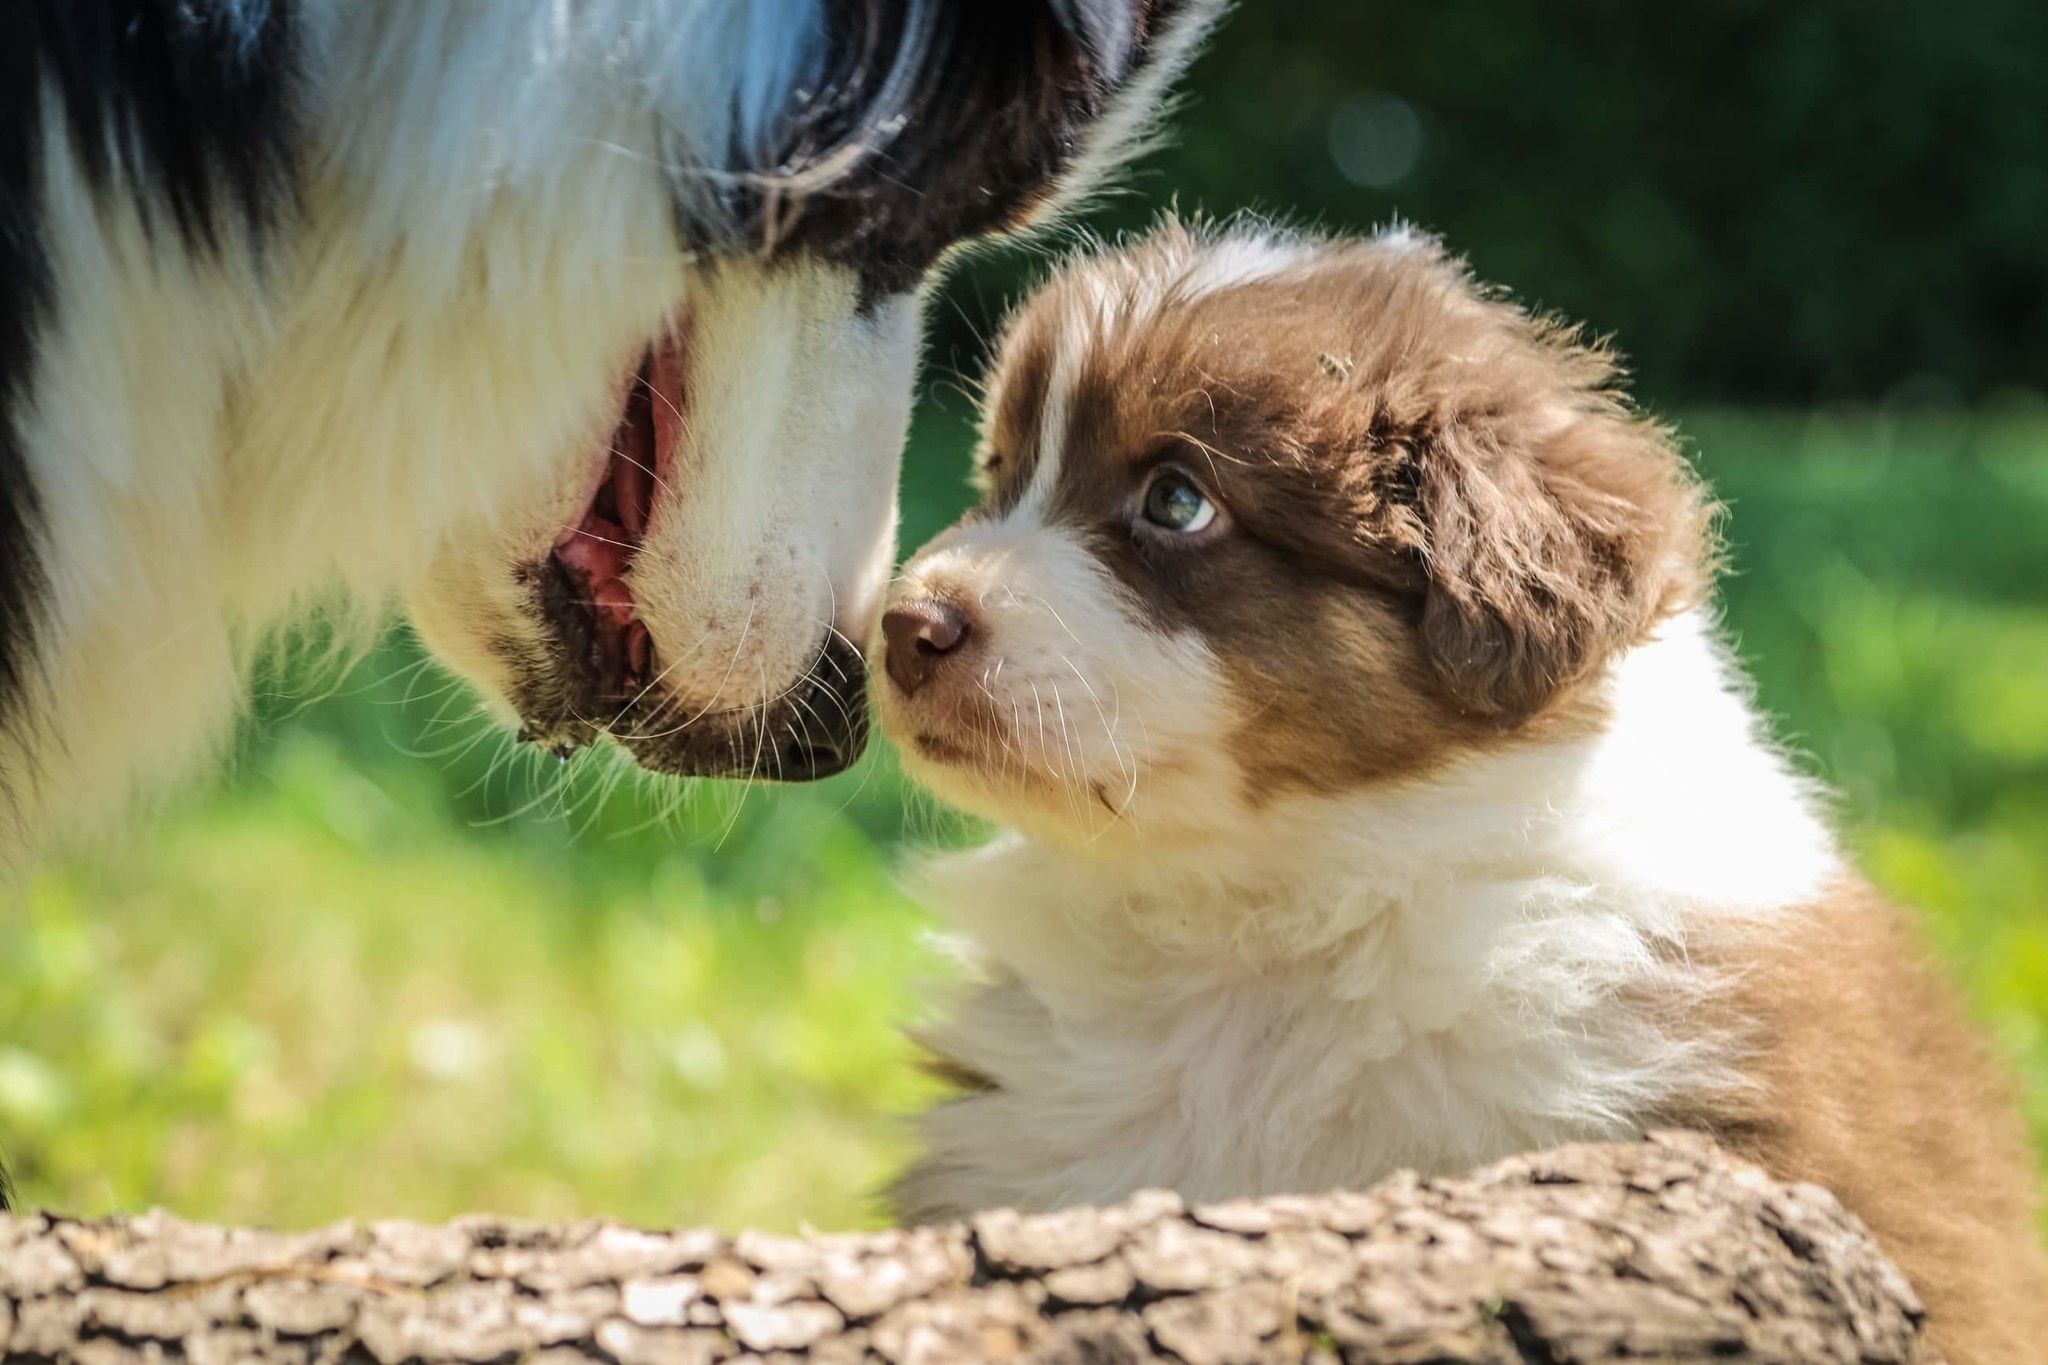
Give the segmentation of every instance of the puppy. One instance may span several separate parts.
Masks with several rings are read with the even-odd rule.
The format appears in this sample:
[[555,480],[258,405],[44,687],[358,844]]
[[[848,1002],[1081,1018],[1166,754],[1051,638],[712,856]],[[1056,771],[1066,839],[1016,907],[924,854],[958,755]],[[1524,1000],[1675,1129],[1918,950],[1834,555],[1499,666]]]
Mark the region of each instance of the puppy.
[[1566,1140],[1626,1138],[1658,1125],[1697,1126],[1781,1176],[1826,1184],[1869,1223],[1927,1300],[1934,1340],[1961,1363],[2032,1359],[2048,1338],[2030,1166],[2008,1090],[1899,915],[1846,865],[1812,787],[1770,742],[1713,622],[1713,507],[1666,430],[1631,409],[1610,355],[1481,286],[1430,240],[1399,231],[1368,241],[1326,241],[1256,229],[1201,232],[1170,223],[1133,248],[1075,262],[1023,306],[1007,333],[987,392],[977,508],[912,559],[877,635],[879,715],[917,781],[1014,832],[928,867],[923,893],[972,946],[984,973],[925,1039],[962,1094],[921,1118],[924,1151],[894,1192],[906,1219],[1106,1201],[1155,1185],[1198,1200],[1368,1185],[1403,1167],[1438,1174]]
[[1219,0],[478,0],[32,0],[6,7],[0,38],[0,878],[27,869],[53,838],[92,825],[194,766],[228,726],[247,661],[273,627],[336,588],[371,608],[407,592],[428,641],[535,739],[561,752],[608,734],[660,771],[817,777],[851,762],[867,733],[858,639],[878,614],[893,544],[895,474],[916,373],[919,281],[956,244],[1034,224],[1084,193],[1142,137]]

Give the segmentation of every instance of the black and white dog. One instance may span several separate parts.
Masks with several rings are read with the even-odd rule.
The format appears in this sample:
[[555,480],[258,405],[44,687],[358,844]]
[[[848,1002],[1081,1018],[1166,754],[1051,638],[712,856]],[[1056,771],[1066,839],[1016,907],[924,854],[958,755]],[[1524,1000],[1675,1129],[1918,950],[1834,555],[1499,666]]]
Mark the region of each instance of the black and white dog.
[[194,765],[227,727],[249,655],[268,630],[337,585],[358,605],[407,593],[427,640],[542,742],[564,748],[607,734],[664,772],[805,777],[837,771],[865,734],[858,653],[887,577],[895,475],[913,387],[919,280],[954,244],[1045,220],[1129,152],[1219,0],[23,0],[7,8],[0,46],[0,870]]

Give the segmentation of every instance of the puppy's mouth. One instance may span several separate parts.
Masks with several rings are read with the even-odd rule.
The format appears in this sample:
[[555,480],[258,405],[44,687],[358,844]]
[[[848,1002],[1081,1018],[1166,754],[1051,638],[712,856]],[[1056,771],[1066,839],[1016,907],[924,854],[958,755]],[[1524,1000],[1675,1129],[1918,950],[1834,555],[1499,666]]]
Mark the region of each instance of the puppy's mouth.
[[[1074,753],[1037,753],[990,708],[970,705],[945,718],[899,716],[886,727],[899,749],[915,760],[913,771],[921,770],[928,782],[943,772],[968,780],[978,802],[988,803],[983,812],[1002,818],[1017,818],[1026,809],[1042,808],[1049,802],[1063,812],[1073,811],[1078,803],[1099,807],[1114,818],[1123,815],[1122,773],[1112,784],[1078,766]],[[960,790],[948,784],[944,789],[962,799]]]
[[803,678],[768,701],[746,706],[685,705],[665,683],[660,647],[638,610],[631,576],[644,543],[656,524],[687,423],[687,337],[651,346],[629,385],[607,455],[596,463],[591,492],[541,560],[518,571],[546,640],[541,657],[525,659],[514,671],[509,697],[521,717],[520,738],[564,757],[604,737],[624,748],[641,767],[675,775],[805,781],[834,775],[860,757],[867,735],[864,664],[858,652],[831,630]]
[[966,743],[955,737],[929,729],[920,729],[912,733],[910,741],[919,755],[935,763],[972,770],[993,765],[996,761],[995,755],[989,752],[988,746]]
[[995,787],[1051,787],[1059,784],[1059,774],[1041,770],[1027,756],[1026,749],[1010,718],[1000,712],[991,694],[980,689],[936,698],[924,693],[908,697],[893,681],[879,683],[885,705],[881,708],[885,729],[898,748],[926,763],[979,779]]

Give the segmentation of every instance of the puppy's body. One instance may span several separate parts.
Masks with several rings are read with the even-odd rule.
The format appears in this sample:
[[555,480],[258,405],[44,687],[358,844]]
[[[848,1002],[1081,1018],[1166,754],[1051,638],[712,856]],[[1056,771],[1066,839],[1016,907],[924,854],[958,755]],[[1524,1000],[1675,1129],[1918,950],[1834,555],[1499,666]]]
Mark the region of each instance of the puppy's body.
[[1616,670],[1603,731],[1471,760],[1430,778],[1341,800],[1287,799],[1259,814],[1256,836],[1208,851],[1068,849],[1017,836],[927,870],[926,896],[990,958],[1000,976],[928,1037],[933,1048],[998,1081],[998,1088],[939,1109],[925,1120],[938,1151],[905,1185],[912,1198],[955,1208],[1109,1201],[1145,1185],[1168,1185],[1196,1198],[1362,1186],[1404,1167],[1450,1173],[1529,1147],[1637,1133],[1646,1115],[1732,1080],[1729,1050],[1705,1045],[1680,1017],[1713,989],[1712,969],[1685,954],[1703,932],[1741,930],[1816,901],[1837,873],[1823,831],[1772,756],[1751,744],[1745,710],[1726,692],[1702,623],[1686,617]]
[[1447,1172],[1532,1147],[1680,1122],[1705,1128],[1780,1174],[1826,1183],[1867,1219],[1929,1299],[1937,1339],[1957,1361],[2023,1360],[2045,1336],[2029,1167],[2010,1098],[1898,919],[1844,865],[1810,790],[1766,738],[1709,616],[1706,505],[1665,433],[1625,408],[1605,358],[1483,293],[1427,243],[1322,244],[1248,233],[1203,241],[1171,227],[1130,253],[1077,264],[1020,313],[990,389],[985,507],[916,557],[889,618],[882,714],[920,779],[1020,831],[926,869],[928,901],[964,935],[985,977],[925,1036],[966,1093],[921,1120],[927,1150],[897,1190],[908,1217],[1110,1200],[1149,1185],[1207,1198],[1367,1185],[1403,1167]]

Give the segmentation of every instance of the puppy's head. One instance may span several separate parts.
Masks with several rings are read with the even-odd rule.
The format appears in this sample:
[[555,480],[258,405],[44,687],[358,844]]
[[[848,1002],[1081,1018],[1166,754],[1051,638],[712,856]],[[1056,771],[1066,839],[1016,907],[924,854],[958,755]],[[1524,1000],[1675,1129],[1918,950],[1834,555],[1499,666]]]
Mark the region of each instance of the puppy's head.
[[1219,838],[1247,828],[1246,816],[1288,795],[1335,796],[1417,775],[1466,754],[1597,721],[1596,678],[1605,662],[1704,592],[1709,571],[1708,508],[1666,432],[1629,409],[1608,355],[1485,290],[1431,241],[1401,232],[1371,241],[1321,241],[1253,230],[1204,235],[1170,224],[1132,249],[1076,262],[1024,305],[1005,337],[988,390],[979,463],[982,504],[913,558],[878,635],[880,714],[914,774],[949,800],[1054,837]]
[[667,209],[684,247],[638,309],[656,333],[619,346],[613,391],[592,409],[584,448],[538,496],[458,538],[410,605],[426,643],[520,721],[524,736],[562,753],[607,736],[655,771],[797,780],[836,773],[860,753],[867,729],[863,639],[878,613],[894,546],[895,477],[911,404],[917,348],[917,291],[928,270],[961,243],[1032,226],[1096,183],[1139,139],[1221,0],[1041,0],[989,6],[967,0],[854,0],[840,5],[733,3],[655,9],[676,23],[639,25],[602,50],[602,97],[631,97],[612,46],[647,64],[658,150],[648,166],[677,165]]

